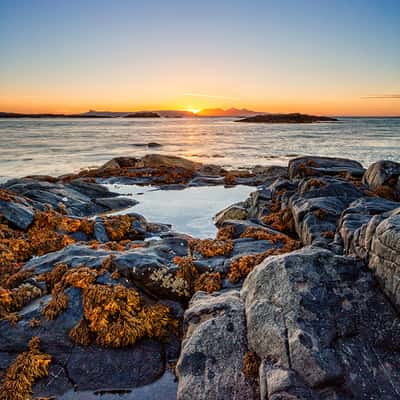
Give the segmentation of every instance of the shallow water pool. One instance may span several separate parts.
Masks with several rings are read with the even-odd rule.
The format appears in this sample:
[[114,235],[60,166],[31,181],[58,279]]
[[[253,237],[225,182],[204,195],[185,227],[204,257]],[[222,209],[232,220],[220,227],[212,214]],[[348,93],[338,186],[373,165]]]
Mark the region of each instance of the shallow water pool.
[[217,231],[213,223],[213,218],[215,214],[230,205],[237,202],[245,200],[251,192],[257,190],[253,187],[241,185],[229,188],[222,186],[190,187],[178,190],[165,190],[157,188],[153,186],[146,186],[111,184],[107,184],[106,187],[111,191],[116,192],[124,196],[128,196],[133,198],[140,203],[127,209],[113,213],[113,215],[124,214],[131,212],[139,213],[145,217],[148,221],[169,224],[171,224],[174,231],[191,235],[199,238],[214,237]]
[[160,379],[150,384],[132,389],[112,391],[113,390],[95,391],[78,391],[70,390],[60,397],[59,400],[115,400],[119,399],[124,400],[172,400],[176,399],[177,387],[177,382],[173,373],[167,370]]

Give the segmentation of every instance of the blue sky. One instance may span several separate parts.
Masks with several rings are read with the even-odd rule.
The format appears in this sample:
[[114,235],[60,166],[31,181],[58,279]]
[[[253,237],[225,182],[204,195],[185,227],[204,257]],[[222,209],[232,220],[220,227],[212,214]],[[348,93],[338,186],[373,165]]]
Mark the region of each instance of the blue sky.
[[400,1],[324,1],[234,1],[132,1],[0,0],[0,109],[73,111],[96,107],[137,109],[220,106],[244,106],[268,110],[290,111],[301,108],[337,114],[368,113],[399,113],[400,99],[363,99],[370,95],[400,94]]

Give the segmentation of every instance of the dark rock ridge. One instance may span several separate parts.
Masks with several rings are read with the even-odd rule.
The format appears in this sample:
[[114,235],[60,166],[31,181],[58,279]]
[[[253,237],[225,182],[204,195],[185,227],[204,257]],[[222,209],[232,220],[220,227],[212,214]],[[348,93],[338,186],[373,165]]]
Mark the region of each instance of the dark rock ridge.
[[[133,388],[156,382],[168,368],[176,366],[178,399],[259,399],[278,400],[307,399],[364,400],[393,399],[400,397],[400,206],[397,195],[400,163],[379,161],[365,170],[357,161],[328,157],[300,157],[290,161],[288,168],[258,168],[251,171],[227,171],[217,166],[204,165],[180,158],[154,154],[142,158],[118,157],[99,168],[57,178],[35,177],[11,180],[0,188],[0,396],[6,400],[15,398],[15,379],[24,381],[26,369],[16,369],[15,365],[29,355],[28,342],[35,336],[40,339],[40,350],[52,357],[42,379],[28,380],[34,396],[61,396],[69,390],[92,390]],[[220,211],[214,221],[218,229],[217,238],[201,240],[171,231],[170,226],[149,221],[137,214],[107,216],[102,213],[131,205],[133,200],[122,198],[104,188],[99,182],[152,184],[166,188],[216,184],[233,185],[244,182],[258,187],[249,197]]]
[[264,123],[305,123],[328,122],[334,122],[339,121],[335,118],[331,118],[331,117],[310,115],[298,113],[289,113],[287,114],[262,114],[241,119],[235,122],[241,122]]

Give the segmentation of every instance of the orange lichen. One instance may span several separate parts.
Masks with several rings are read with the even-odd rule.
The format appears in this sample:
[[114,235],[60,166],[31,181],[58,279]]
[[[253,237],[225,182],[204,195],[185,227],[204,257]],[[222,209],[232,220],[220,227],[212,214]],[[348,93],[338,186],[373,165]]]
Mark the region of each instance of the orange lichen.
[[48,371],[51,360],[51,356],[40,351],[40,340],[38,337],[34,337],[30,340],[28,351],[19,354],[16,359],[7,370],[4,380],[0,388],[0,400],[27,400],[32,399],[32,387],[35,381],[48,375]]
[[205,291],[209,293],[220,290],[222,285],[222,277],[220,273],[218,272],[207,272],[202,274],[195,280],[194,285],[194,290],[197,291]]
[[193,240],[189,243],[191,250],[200,253],[204,257],[208,257],[221,256],[228,255],[233,249],[233,244],[232,240],[205,239],[200,240]]
[[242,370],[245,375],[249,378],[253,379],[257,379],[259,375],[259,368],[261,363],[261,359],[260,358],[255,352],[249,351],[248,350],[243,357],[243,365]]

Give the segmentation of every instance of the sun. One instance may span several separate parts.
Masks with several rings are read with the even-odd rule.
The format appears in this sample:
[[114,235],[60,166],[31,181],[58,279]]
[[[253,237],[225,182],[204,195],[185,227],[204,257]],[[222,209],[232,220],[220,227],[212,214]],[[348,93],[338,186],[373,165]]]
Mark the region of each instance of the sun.
[[192,113],[196,114],[201,111],[201,109],[197,109],[189,107],[188,109],[187,107],[187,111],[189,112],[193,112]]

